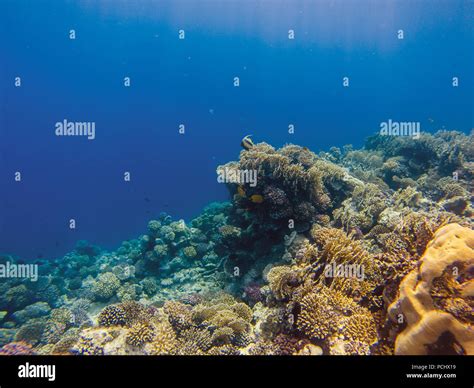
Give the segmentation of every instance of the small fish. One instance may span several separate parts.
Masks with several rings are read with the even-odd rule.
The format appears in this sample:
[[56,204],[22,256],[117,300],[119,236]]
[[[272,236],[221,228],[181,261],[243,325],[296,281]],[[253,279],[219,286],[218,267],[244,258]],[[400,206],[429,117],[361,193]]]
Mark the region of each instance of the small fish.
[[248,150],[254,146],[254,144],[252,140],[251,139],[251,135],[248,135],[244,137],[241,142],[241,146],[246,150]]
[[146,202],[150,202],[150,199],[147,197],[146,197],[144,199]]
[[259,204],[263,202],[264,200],[263,196],[258,194],[255,194],[251,196],[250,197],[251,202]]
[[246,196],[246,193],[244,189],[240,184],[237,189],[237,192],[239,196],[244,197]]

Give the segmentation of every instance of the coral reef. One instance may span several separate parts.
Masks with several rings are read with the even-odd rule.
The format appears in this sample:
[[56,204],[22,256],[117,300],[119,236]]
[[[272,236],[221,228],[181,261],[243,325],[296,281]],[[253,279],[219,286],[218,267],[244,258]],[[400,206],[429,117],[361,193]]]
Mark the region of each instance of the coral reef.
[[[248,180],[225,180],[230,196],[230,202],[210,203],[196,218],[186,222],[161,213],[148,222],[143,235],[123,242],[116,250],[108,251],[81,240],[73,251],[58,259],[36,259],[40,273],[36,282],[19,278],[4,279],[0,286],[0,354],[157,355],[239,355],[468,354],[474,353],[472,272],[474,252],[473,224],[474,136],[452,131],[442,131],[434,134],[421,134],[418,139],[377,135],[367,139],[365,147],[357,150],[347,146],[316,154],[305,147],[290,144],[278,149],[266,143],[253,144],[240,152],[239,159],[218,167],[218,173],[235,177],[242,173]],[[12,263],[23,263],[18,258],[7,256]]]

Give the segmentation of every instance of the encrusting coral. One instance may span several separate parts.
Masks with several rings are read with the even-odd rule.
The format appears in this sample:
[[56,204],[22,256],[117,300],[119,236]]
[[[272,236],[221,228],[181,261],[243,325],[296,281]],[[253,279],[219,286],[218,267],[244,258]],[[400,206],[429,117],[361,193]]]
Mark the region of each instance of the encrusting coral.
[[389,308],[389,313],[393,320],[406,321],[406,327],[397,337],[395,343],[395,354],[413,354],[417,355],[433,353],[474,354],[474,329],[472,324],[473,298],[473,291],[474,283],[469,273],[470,269],[474,264],[474,231],[456,224],[448,224],[437,231],[420,260],[419,265],[404,278],[400,285],[398,298]]

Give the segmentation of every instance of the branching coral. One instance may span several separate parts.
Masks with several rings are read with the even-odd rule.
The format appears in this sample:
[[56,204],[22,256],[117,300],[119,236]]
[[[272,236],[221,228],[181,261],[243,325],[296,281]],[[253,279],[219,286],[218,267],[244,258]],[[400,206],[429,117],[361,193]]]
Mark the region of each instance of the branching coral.
[[155,335],[153,340],[149,343],[145,345],[146,354],[155,355],[164,355],[175,354],[179,350],[177,338],[172,326],[167,320],[162,320],[154,323],[154,331]]
[[370,183],[364,186],[359,186],[355,188],[350,199],[348,199],[343,202],[341,207],[334,211],[334,219],[346,230],[351,230],[358,228],[365,232],[371,229],[377,221],[378,217],[390,204],[389,198],[375,185]]
[[250,308],[242,302],[238,302],[228,294],[223,294],[211,300],[193,307],[192,319],[195,324],[201,327],[207,327],[212,334],[212,345],[233,344],[237,346],[242,346],[243,342],[246,342],[245,335],[250,331],[250,323],[252,316],[252,312]]
[[[258,172],[257,179],[257,187],[245,186],[244,195],[239,195],[235,204],[245,206],[253,194],[263,195],[264,201],[261,206],[255,206],[256,211],[266,213],[269,218],[277,221],[295,217],[300,221],[310,221],[315,216],[317,211],[322,211],[341,201],[358,183],[356,178],[351,177],[345,169],[327,160],[319,158],[309,150],[295,145],[288,145],[277,151],[266,143],[260,143],[248,150],[242,152],[238,163],[232,162],[217,169],[221,172],[230,169],[234,171],[245,171],[254,170]],[[237,191],[237,183],[229,183],[232,194]],[[335,197],[333,202],[331,195]]]
[[118,305],[109,305],[104,308],[100,313],[98,317],[98,322],[100,326],[106,326],[125,325],[127,322],[127,315],[124,309]]
[[278,266],[272,268],[267,275],[267,279],[269,283],[269,287],[277,299],[282,300],[290,297],[295,288],[299,285],[300,280],[298,276],[297,272],[290,267],[286,266]]
[[140,323],[147,322],[152,318],[152,312],[142,304],[138,302],[134,301],[128,301],[120,303],[116,306],[123,310],[125,314],[125,324],[130,326],[136,323]]
[[192,326],[192,314],[191,310],[189,306],[177,301],[167,301],[164,306],[164,311],[168,316],[169,321],[172,326],[178,334],[182,331],[188,329]]
[[300,311],[297,317],[296,323],[298,330],[310,339],[318,340],[329,339],[333,341],[338,338],[342,338],[346,341],[352,342],[355,341],[365,344],[367,348],[372,344],[377,341],[377,334],[374,320],[369,311],[356,303],[350,298],[338,291],[323,287],[308,294],[303,297],[300,303]]
[[92,337],[81,335],[77,343],[74,348],[74,352],[81,355],[103,355],[104,351],[103,347],[96,345]]
[[317,226],[312,229],[311,234],[315,242],[320,249],[320,256],[325,262],[329,264],[334,262],[339,263],[352,263],[356,262],[363,263],[369,261],[369,254],[365,249],[360,241],[355,240],[352,236],[349,236],[342,230],[334,228],[318,227]]
[[131,345],[139,347],[148,342],[152,341],[155,335],[154,328],[149,324],[138,322],[131,326],[127,334],[126,338],[126,342]]
[[184,331],[181,336],[181,342],[186,345],[191,352],[188,354],[198,354],[201,352],[207,352],[213,345],[213,337],[210,332],[206,329],[201,329],[194,327]]

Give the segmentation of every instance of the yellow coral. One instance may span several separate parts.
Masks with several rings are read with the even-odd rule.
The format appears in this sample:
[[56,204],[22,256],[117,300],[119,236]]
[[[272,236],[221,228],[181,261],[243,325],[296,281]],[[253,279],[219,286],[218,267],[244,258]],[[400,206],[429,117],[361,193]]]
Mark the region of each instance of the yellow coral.
[[182,330],[188,329],[192,324],[192,313],[190,307],[180,302],[176,301],[167,301],[164,305],[163,310],[168,316],[169,321],[173,327],[178,333]]
[[155,323],[154,327],[154,331],[155,335],[153,340],[145,345],[145,349],[147,352],[147,354],[154,355],[167,355],[174,354],[177,350],[179,344],[172,326],[168,321],[164,320],[158,323]]
[[183,252],[185,256],[189,258],[193,258],[197,256],[197,252],[195,248],[192,246],[188,246],[184,248],[183,247]]
[[181,342],[186,348],[185,354],[199,354],[202,352],[207,352],[212,346],[212,342],[211,333],[206,329],[199,329],[194,327],[183,332],[181,336]]
[[300,302],[301,310],[297,319],[297,325],[298,329],[310,338],[323,339],[338,329],[338,323],[348,312],[352,313],[357,311],[361,308],[355,302],[338,291],[332,290],[326,287],[323,287],[318,290],[305,295]]
[[344,231],[339,229],[315,226],[317,227],[312,227],[311,234],[316,243],[321,249],[321,256],[327,264],[335,263],[361,263],[369,261],[370,258],[368,253],[360,242],[347,235]]
[[131,345],[136,346],[141,346],[147,342],[151,342],[154,337],[154,331],[153,327],[149,324],[140,322],[133,325],[129,330],[126,337],[126,342]]
[[222,293],[209,300],[195,306],[192,312],[192,321],[201,327],[206,327],[213,331],[212,342],[220,344],[224,343],[229,344],[239,345],[241,341],[250,330],[250,322],[252,318],[252,310],[245,304],[237,301],[230,295]]
[[[452,347],[459,353],[474,354],[474,334],[472,323],[463,321],[450,313],[437,308],[432,294],[433,286],[437,279],[444,276],[448,266],[472,266],[474,262],[474,231],[456,224],[448,224],[437,231],[420,260],[419,267],[410,272],[403,280],[400,285],[398,298],[389,308],[390,317],[396,322],[402,317],[408,326],[397,336],[395,344],[395,354],[405,354],[420,355],[429,353],[429,347],[435,345],[446,332],[452,336]],[[470,279],[465,279],[460,296],[464,299],[472,297],[474,288],[474,281]]]
[[[364,353],[368,352],[369,347],[377,340],[377,336],[375,320],[367,309],[360,306],[350,298],[339,291],[325,287],[321,287],[305,295],[300,302],[300,311],[296,322],[298,330],[309,338],[318,340],[329,339],[335,340],[341,338],[351,342],[356,342],[360,344],[360,349],[364,348]],[[341,352],[345,354],[348,352]]]
[[298,275],[291,267],[287,266],[277,266],[270,269],[266,277],[269,283],[269,287],[277,299],[282,300],[287,298],[291,296],[293,290],[299,283]]

